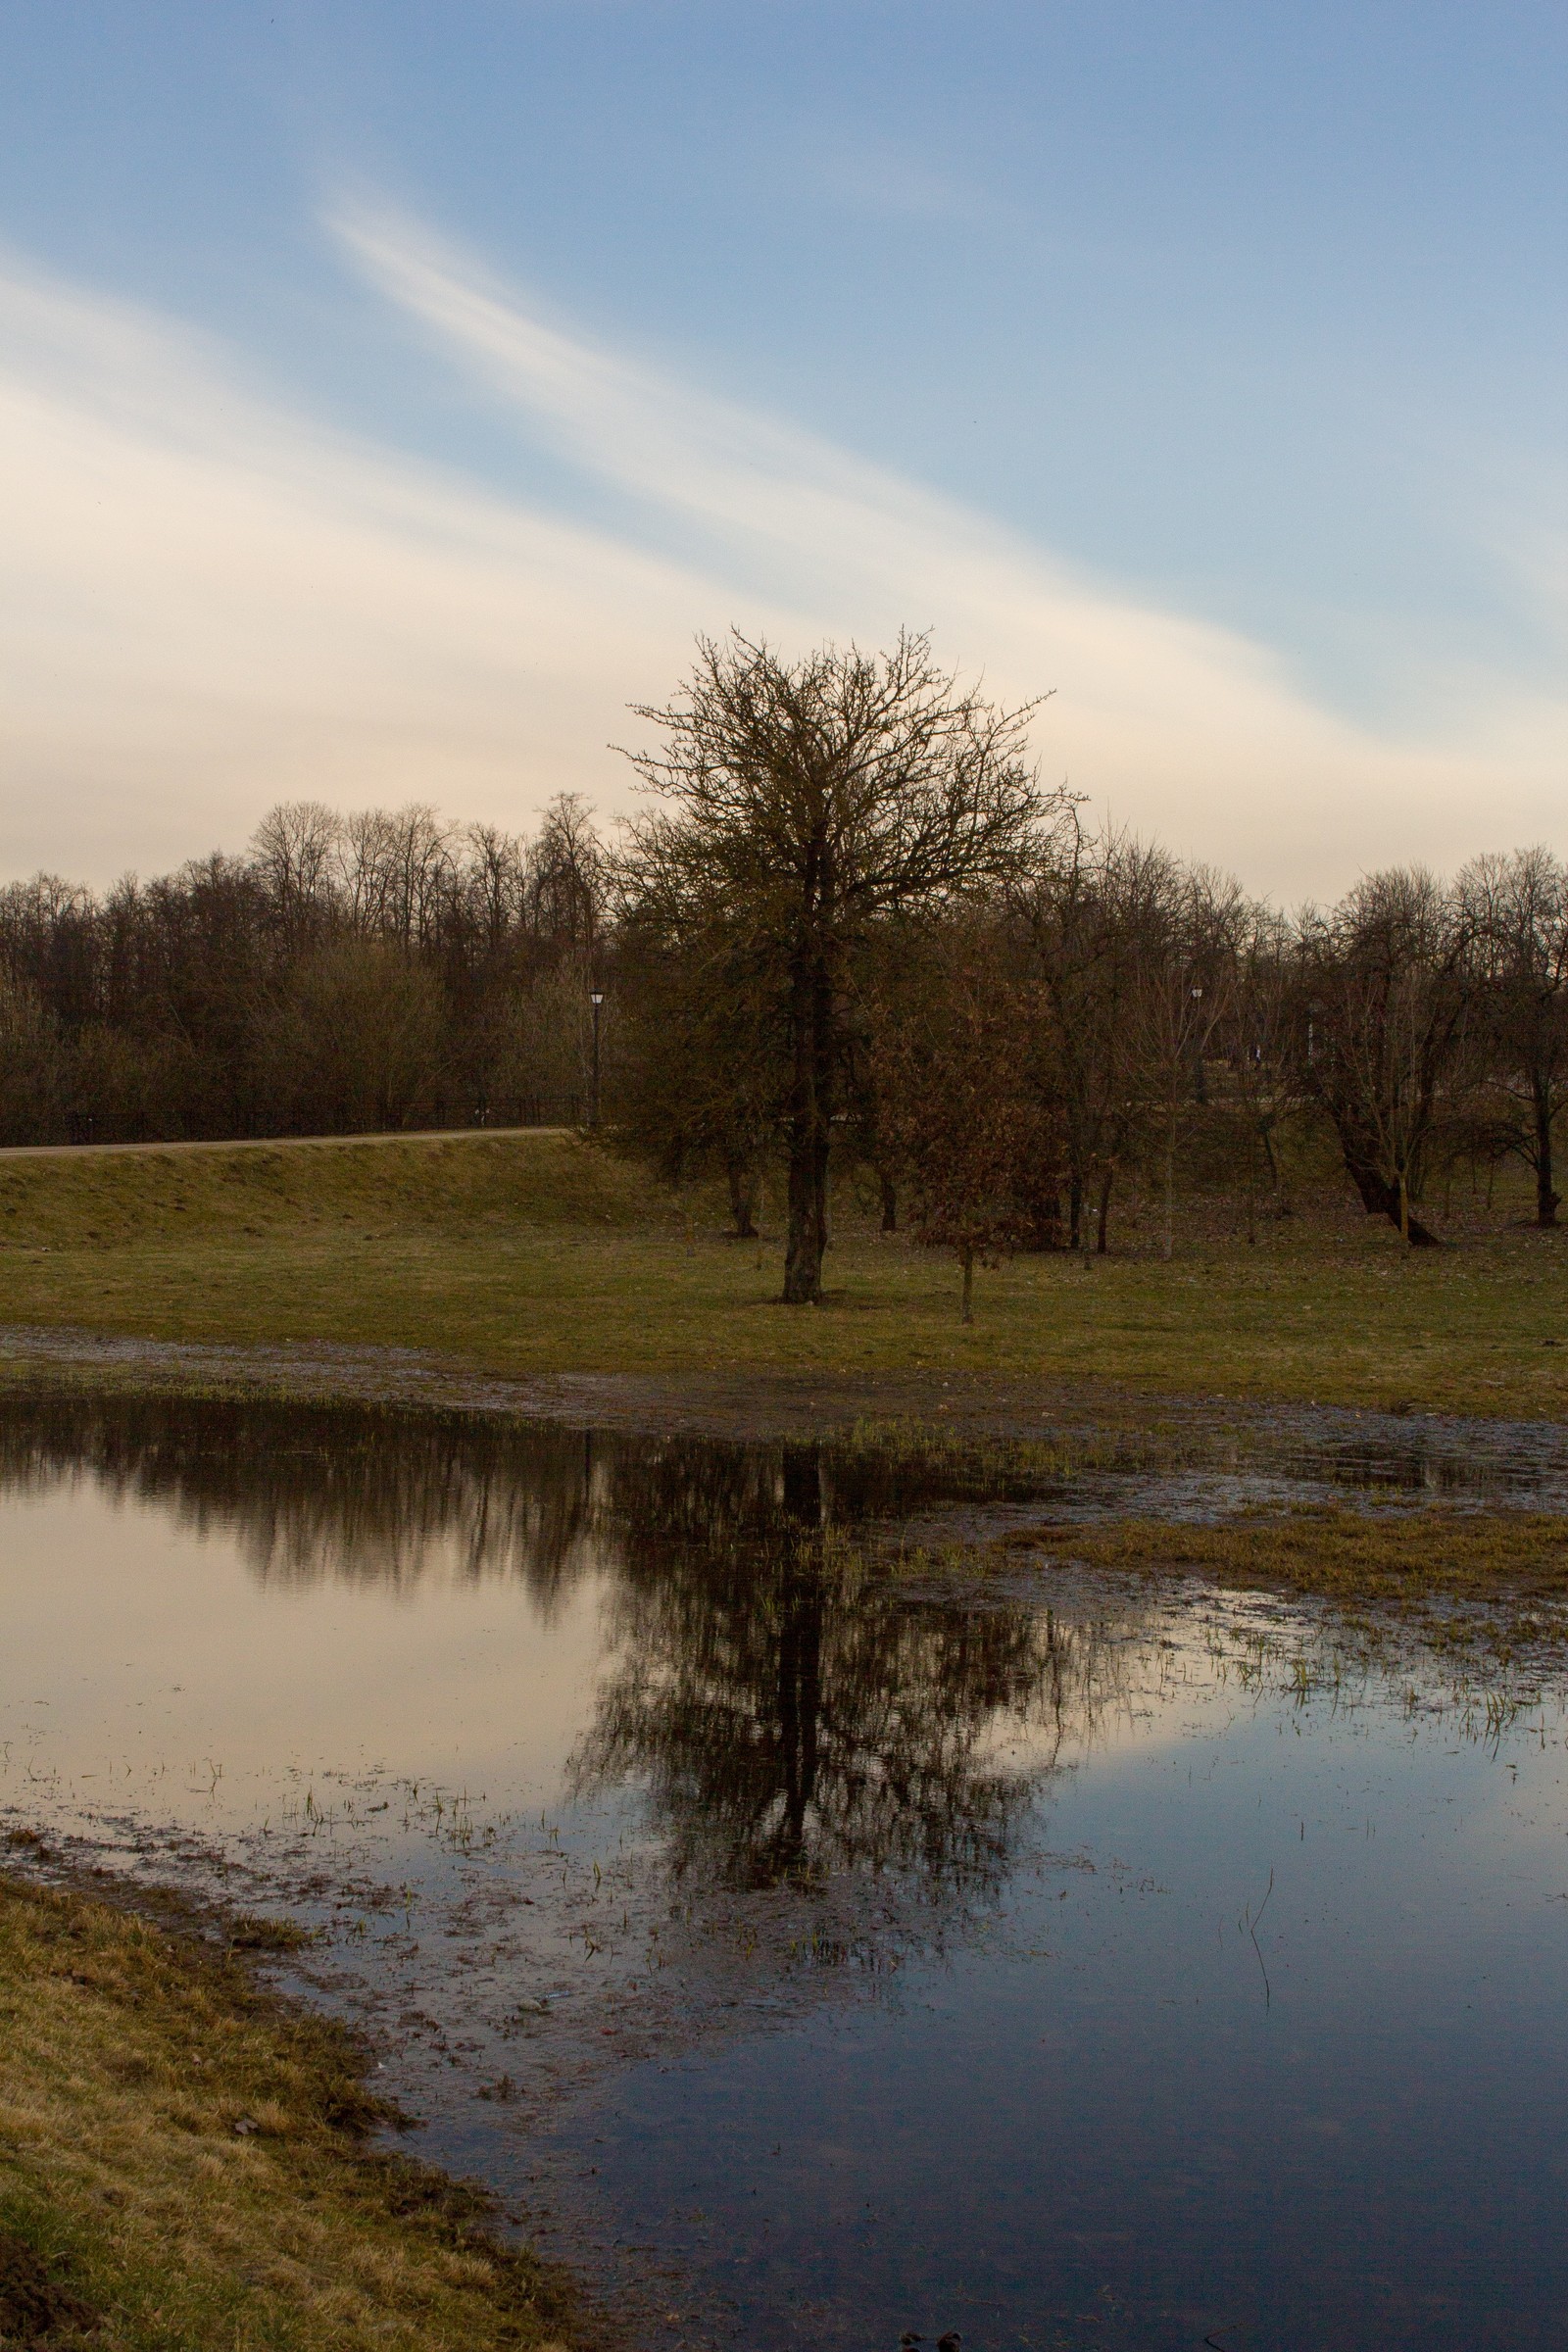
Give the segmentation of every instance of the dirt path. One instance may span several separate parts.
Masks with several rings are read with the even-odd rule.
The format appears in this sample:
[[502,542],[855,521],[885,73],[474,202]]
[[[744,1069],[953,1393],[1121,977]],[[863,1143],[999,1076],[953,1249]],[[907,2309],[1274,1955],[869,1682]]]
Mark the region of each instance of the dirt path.
[[313,1344],[247,1347],[149,1340],[73,1327],[0,1325],[0,1391],[54,1378],[94,1389],[422,1407],[645,1435],[777,1443],[841,1437],[855,1429],[896,1446],[901,1434],[961,1445],[1027,1446],[1074,1438],[1138,1435],[1184,1454],[1333,1458],[1338,1474],[1435,1495],[1507,1487],[1539,1507],[1561,1507],[1556,1493],[1568,1493],[1568,1429],[1556,1421],[1483,1419],[1199,1396],[1151,1395],[1110,1381],[1020,1380],[987,1375],[735,1372],[691,1375],[562,1373],[505,1380],[424,1350]]
[[575,1128],[535,1126],[531,1127],[466,1127],[454,1130],[413,1130],[300,1137],[260,1137],[126,1143],[63,1144],[0,1148],[0,1161],[30,1161],[48,1158],[74,1158],[132,1154],[202,1153],[441,1143],[468,1140],[509,1140],[526,1137],[573,1135]]

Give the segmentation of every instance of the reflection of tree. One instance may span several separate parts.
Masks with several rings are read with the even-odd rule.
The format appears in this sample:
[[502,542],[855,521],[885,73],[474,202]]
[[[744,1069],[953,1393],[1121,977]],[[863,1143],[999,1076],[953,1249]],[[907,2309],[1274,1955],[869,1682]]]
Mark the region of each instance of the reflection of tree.
[[[521,1578],[547,1606],[590,1566],[615,1560],[623,1547],[707,1546],[800,1518],[790,1455],[763,1446],[579,1431],[475,1413],[348,1403],[33,1395],[8,1399],[0,1421],[0,1485],[33,1491],[86,1475],[114,1497],[161,1505],[197,1533],[231,1532],[258,1575],[271,1583],[312,1583],[327,1577],[405,1588],[436,1570],[468,1582],[494,1576]],[[873,1458],[849,1465],[838,1500],[812,1455],[812,1516],[885,1508],[911,1483],[906,1470],[896,1480]]]
[[197,1534],[228,1532],[263,1582],[309,1584],[328,1577],[406,1588],[436,1567],[466,1582],[505,1574],[523,1576],[546,1607],[590,1559],[598,1482],[592,1451],[579,1432],[485,1422],[482,1417],[360,1406],[169,1398],[35,1396],[9,1401],[0,1421],[0,1484],[34,1491],[86,1474],[115,1498],[161,1505]]
[[675,1869],[751,1886],[823,1880],[846,1872],[898,1873],[932,1897],[982,1893],[1004,1874],[1031,1796],[1033,1772],[1009,1768],[998,1753],[998,1732],[1048,1718],[1081,1672],[1081,1641],[1038,1609],[904,1603],[853,1549],[810,1525],[815,1456],[803,1450],[786,1456],[785,1483],[797,1521],[765,1540],[628,1561],[616,1624],[624,1664],[602,1694],[597,1722],[574,1762],[579,1789],[643,1778]]
[[[86,1476],[115,1498],[160,1505],[197,1534],[227,1531],[264,1581],[304,1585],[329,1578],[405,1588],[437,1571],[465,1581],[516,1577],[548,1607],[590,1566],[612,1564],[626,1545],[644,1549],[718,1543],[798,1517],[789,1468],[776,1447],[587,1432],[480,1414],[358,1404],[33,1394],[9,1399],[0,1418],[0,1487],[34,1492]],[[812,1509],[830,1507],[825,1478]]]
[[[590,1567],[608,1578],[620,1660],[574,1764],[579,1788],[644,1783],[674,1871],[712,1888],[893,1884],[945,1909],[994,1891],[1010,1866],[1045,1752],[1087,1725],[1102,1695],[1103,1653],[1091,1629],[1064,1627],[1038,1606],[904,1597],[834,1524],[886,1500],[886,1476],[817,1449],[603,1435],[424,1411],[206,1400],[31,1396],[0,1413],[0,1487],[39,1492],[85,1475],[113,1495],[167,1508],[191,1529],[229,1533],[265,1583],[299,1584],[330,1577],[405,1589],[439,1563],[463,1579],[517,1578],[547,1614]],[[1029,1762],[1008,1760],[1007,1734],[1029,1734]]]

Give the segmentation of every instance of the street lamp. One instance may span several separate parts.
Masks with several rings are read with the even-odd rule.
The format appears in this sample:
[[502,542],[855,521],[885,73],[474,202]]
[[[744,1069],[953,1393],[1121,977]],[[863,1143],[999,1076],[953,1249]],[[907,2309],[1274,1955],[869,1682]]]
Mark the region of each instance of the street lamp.
[[600,1043],[600,1022],[604,992],[592,989],[590,996],[592,1010],[592,1066],[589,1127],[596,1130],[599,1122],[601,1055]]

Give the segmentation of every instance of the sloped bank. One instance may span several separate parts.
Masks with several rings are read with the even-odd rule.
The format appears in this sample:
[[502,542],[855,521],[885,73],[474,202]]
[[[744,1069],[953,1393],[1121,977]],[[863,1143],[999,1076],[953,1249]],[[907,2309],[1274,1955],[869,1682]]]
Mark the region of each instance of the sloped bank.
[[365,2058],[342,2031],[259,1987],[235,1950],[163,1927],[69,1888],[47,1887],[0,1871],[0,2343],[59,2344],[83,2336],[104,2352],[226,2352],[261,2344],[300,2352],[518,2348],[518,2352],[560,2352],[580,2339],[574,2297],[564,2275],[494,2236],[482,2195],[368,2144],[368,2132],[390,2114],[367,2089]]

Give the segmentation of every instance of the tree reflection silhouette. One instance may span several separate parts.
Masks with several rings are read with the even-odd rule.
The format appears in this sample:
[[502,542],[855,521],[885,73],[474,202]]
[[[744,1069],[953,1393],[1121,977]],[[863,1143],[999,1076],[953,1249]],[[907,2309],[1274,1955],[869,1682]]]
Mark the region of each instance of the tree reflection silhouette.
[[547,1620],[584,1573],[603,1577],[616,1661],[571,1767],[578,1793],[640,1782],[675,1875],[736,1888],[813,1887],[851,1876],[883,1882],[941,1906],[994,1892],[1011,1864],[1037,1781],[1068,1729],[1087,1727],[1103,1696],[1104,1648],[1091,1624],[1066,1625],[1039,1604],[922,1595],[899,1589],[843,1523],[886,1500],[887,1479],[816,1446],[765,1446],[680,1437],[647,1438],[385,1408],[80,1395],[10,1400],[0,1422],[0,1484],[33,1491],[86,1473],[111,1493],[161,1505],[197,1530],[221,1524],[239,1540],[259,1580],[292,1587],[331,1578],[402,1589],[439,1568],[464,1582],[495,1576],[520,1580]]
[[578,1792],[640,1779],[675,1870],[745,1887],[820,1883],[846,1873],[896,1876],[925,1898],[944,1902],[992,1892],[1007,1870],[1043,1759],[1034,1740],[1026,1766],[1006,1757],[1004,1736],[1058,1717],[1068,1682],[1082,1682],[1084,1634],[1064,1632],[1051,1612],[1021,1605],[975,1606],[900,1596],[855,1545],[824,1523],[821,1458],[814,1448],[787,1449],[778,1527],[750,1541],[698,1547],[635,1547],[628,1555],[613,1616],[620,1666],[601,1694],[596,1722],[574,1762]]

